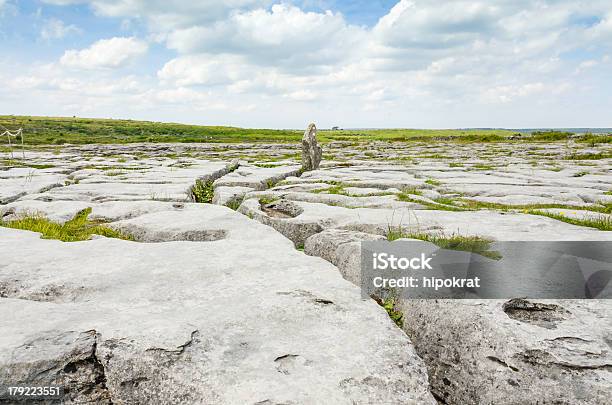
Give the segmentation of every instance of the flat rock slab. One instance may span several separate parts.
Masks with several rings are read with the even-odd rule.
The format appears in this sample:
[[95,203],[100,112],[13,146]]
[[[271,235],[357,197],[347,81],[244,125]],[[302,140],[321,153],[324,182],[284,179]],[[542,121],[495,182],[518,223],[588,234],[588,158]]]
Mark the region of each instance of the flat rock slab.
[[[346,229],[383,235],[390,229],[401,229],[407,232],[442,232],[446,235],[456,234],[481,236],[503,241],[542,240],[553,241],[612,240],[612,232],[572,225],[546,217],[519,213],[489,211],[485,210],[459,212],[431,210],[421,210],[409,208],[385,209],[361,208],[352,209],[324,204],[295,201],[294,203],[302,209],[302,214],[294,218],[278,219],[271,218],[261,211],[258,202],[254,199],[249,199],[240,207],[240,211],[251,215],[255,218],[274,227],[286,236],[294,241],[309,233],[308,237],[327,228]],[[316,232],[303,231],[316,228],[320,229]]]
[[34,168],[15,168],[5,171],[0,171],[0,204],[5,204],[16,200],[21,197],[30,193],[39,193],[57,187],[63,186],[67,178],[65,174],[58,173],[54,171],[33,169]]
[[383,309],[370,300],[361,299],[359,289],[343,279],[330,263],[295,250],[291,242],[275,231],[225,207],[194,204],[177,212],[166,210],[148,213],[125,221],[149,235],[193,230],[225,230],[225,237],[214,241],[180,241],[157,243],[142,243],[103,238],[71,243],[40,239],[36,233],[0,228],[0,274],[0,381],[39,385],[60,383],[71,388],[64,398],[68,404],[86,401],[101,403],[206,403],[233,404],[256,403],[419,403],[433,403],[423,362],[415,353],[408,338],[393,324]]
[[255,190],[263,190],[270,187],[279,181],[298,173],[301,167],[297,166],[286,166],[263,168],[255,166],[246,165],[242,165],[235,171],[215,181],[215,187],[224,186],[229,186],[234,187],[238,186],[251,188]]
[[405,300],[400,305],[406,318],[405,327],[427,364],[434,394],[443,402],[451,405],[492,403],[499,404],[608,404],[612,395],[612,355],[610,351],[610,342],[612,338],[612,303],[608,300],[556,300],[534,301],[514,300],[510,301],[492,300]]
[[188,168],[163,165],[152,167],[145,166],[138,170],[125,170],[120,167],[105,171],[88,169],[73,171],[70,176],[72,183],[62,187],[57,187],[46,192],[32,192],[20,199],[29,200],[53,201],[60,200],[96,202],[113,201],[131,201],[148,200],[171,201],[190,201],[189,188],[194,184],[196,179],[202,177],[216,179],[227,172],[230,163],[221,161],[198,161]]

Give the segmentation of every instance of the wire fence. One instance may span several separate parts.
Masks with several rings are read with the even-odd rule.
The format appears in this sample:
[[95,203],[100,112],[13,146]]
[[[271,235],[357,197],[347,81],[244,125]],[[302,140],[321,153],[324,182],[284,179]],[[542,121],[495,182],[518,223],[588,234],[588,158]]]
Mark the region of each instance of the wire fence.
[[8,142],[10,153],[11,159],[14,159],[13,146],[11,139],[14,138],[16,142],[18,137],[21,142],[22,157],[25,159],[25,152],[24,139],[23,130],[24,129],[20,128],[14,131],[11,131],[7,129],[2,133],[0,135],[0,139],[6,135]]

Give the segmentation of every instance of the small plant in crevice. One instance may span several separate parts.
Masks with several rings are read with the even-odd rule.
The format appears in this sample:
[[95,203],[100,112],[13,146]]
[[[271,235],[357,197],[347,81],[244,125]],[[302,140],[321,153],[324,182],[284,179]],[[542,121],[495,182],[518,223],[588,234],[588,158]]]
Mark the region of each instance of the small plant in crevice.
[[491,165],[478,163],[471,166],[473,169],[480,170],[492,170],[496,168]]
[[330,186],[331,187],[313,190],[312,189],[311,193],[320,194],[331,194],[344,195],[348,195],[348,193],[344,190],[344,186],[340,184],[336,184],[338,185],[332,185]]
[[265,184],[267,189],[273,188],[277,183],[278,182],[272,179],[268,179]]
[[406,238],[409,233],[408,231],[404,230],[404,229],[401,225],[396,227],[394,227],[390,225],[388,225],[386,235],[387,240],[390,241],[394,241],[398,239],[405,238]]
[[243,201],[243,198],[234,198],[227,202],[226,206],[231,209],[235,211],[239,208]]
[[436,203],[444,205],[454,206],[455,204],[455,200],[451,198],[447,197],[439,197],[433,200]]
[[261,206],[263,206],[269,204],[278,200],[278,198],[274,197],[262,197],[258,200]]
[[260,168],[275,168],[279,166],[278,164],[268,163],[255,163],[254,165]]
[[190,190],[190,195],[192,200],[197,203],[212,203],[213,198],[214,194],[213,180],[207,180],[197,179],[193,185]]
[[468,211],[468,208],[459,207],[452,204],[448,204],[441,201],[452,201],[449,199],[441,198],[434,200],[431,202],[425,199],[416,199],[412,197],[406,193],[402,192],[396,195],[397,201],[408,202],[424,205],[428,209],[432,210],[451,211]]
[[386,293],[386,298],[381,298],[374,295],[370,297],[375,300],[375,302],[385,309],[388,315],[399,328],[403,328],[404,324],[404,314],[399,309],[397,305],[397,300],[395,292],[391,291]]
[[407,188],[403,188],[401,192],[403,194],[409,194],[421,196],[423,194],[422,190],[419,189],[415,187],[405,187]]
[[442,183],[440,181],[433,179],[429,179],[425,181],[425,183],[434,186],[440,186]]
[[303,252],[304,250],[304,243],[299,243],[295,245],[297,251],[298,250]]

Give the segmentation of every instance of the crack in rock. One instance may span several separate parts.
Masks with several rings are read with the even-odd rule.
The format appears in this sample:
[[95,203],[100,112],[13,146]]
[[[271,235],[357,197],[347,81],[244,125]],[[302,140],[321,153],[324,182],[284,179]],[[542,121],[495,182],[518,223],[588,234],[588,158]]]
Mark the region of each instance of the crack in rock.
[[200,332],[197,329],[191,332],[189,340],[182,344],[176,347],[176,349],[158,348],[155,347],[146,349],[145,351],[163,352],[179,356],[183,354],[186,350],[188,348],[193,344],[199,341],[198,337]]

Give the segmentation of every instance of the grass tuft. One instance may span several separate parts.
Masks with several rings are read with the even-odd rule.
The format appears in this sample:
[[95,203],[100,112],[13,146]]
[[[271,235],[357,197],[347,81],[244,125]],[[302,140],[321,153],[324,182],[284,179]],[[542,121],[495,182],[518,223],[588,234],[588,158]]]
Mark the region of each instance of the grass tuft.
[[29,162],[21,160],[15,159],[5,159],[0,161],[0,166],[15,167],[23,168],[24,167],[36,169],[44,169],[53,168],[56,166],[49,164],[36,164]]
[[446,235],[442,233],[432,234],[421,232],[411,232],[405,230],[401,227],[389,227],[387,234],[387,240],[392,241],[403,238],[423,240],[434,244],[443,249],[472,252],[498,261],[502,257],[498,252],[490,250],[490,246],[493,241],[489,239],[478,236],[467,236],[456,234]]
[[423,192],[419,189],[415,187],[409,187],[402,189],[402,190],[401,194],[410,194],[415,195],[422,196]]
[[265,206],[265,205],[269,204],[278,200],[278,198],[274,197],[262,197],[258,199],[261,206]]
[[443,198],[439,198],[434,202],[430,202],[426,200],[416,199],[412,197],[407,192],[403,192],[396,195],[398,201],[415,203],[423,205],[432,210],[452,211],[456,212],[461,211],[466,211],[469,209],[458,207],[448,203],[452,202],[452,199]]
[[231,209],[235,211],[239,208],[243,201],[243,198],[234,198],[227,202],[226,206]]
[[485,164],[475,164],[471,166],[473,169],[480,170],[492,170],[496,169],[493,166]]
[[212,203],[214,193],[213,180],[205,180],[197,179],[192,187],[191,186],[190,192],[192,200],[198,203]]
[[577,153],[573,153],[563,158],[566,160],[597,160],[609,158],[612,158],[612,153],[587,153],[581,154]]
[[601,215],[597,217],[591,218],[585,218],[581,219],[568,217],[560,213],[555,213],[537,210],[529,210],[525,213],[530,214],[544,216],[567,223],[579,226],[594,228],[604,231],[612,231],[612,218],[605,215]]
[[586,175],[590,173],[587,171],[581,171],[576,173],[571,177],[581,177]]
[[41,215],[27,215],[15,220],[7,221],[0,221],[0,226],[16,229],[32,231],[42,233],[41,238],[46,239],[54,239],[66,242],[84,241],[90,239],[93,234],[107,237],[133,241],[133,237],[103,225],[99,222],[91,221],[87,219],[92,210],[90,207],[77,213],[74,218],[62,224],[53,222]]
[[494,209],[504,211],[519,210],[525,213],[531,210],[547,209],[554,208],[572,210],[585,210],[593,212],[608,213],[612,213],[612,202],[603,202],[601,201],[597,204],[580,206],[554,203],[548,204],[524,204],[512,205],[490,202],[485,202],[464,198],[457,201],[461,206],[472,210],[485,209]]

